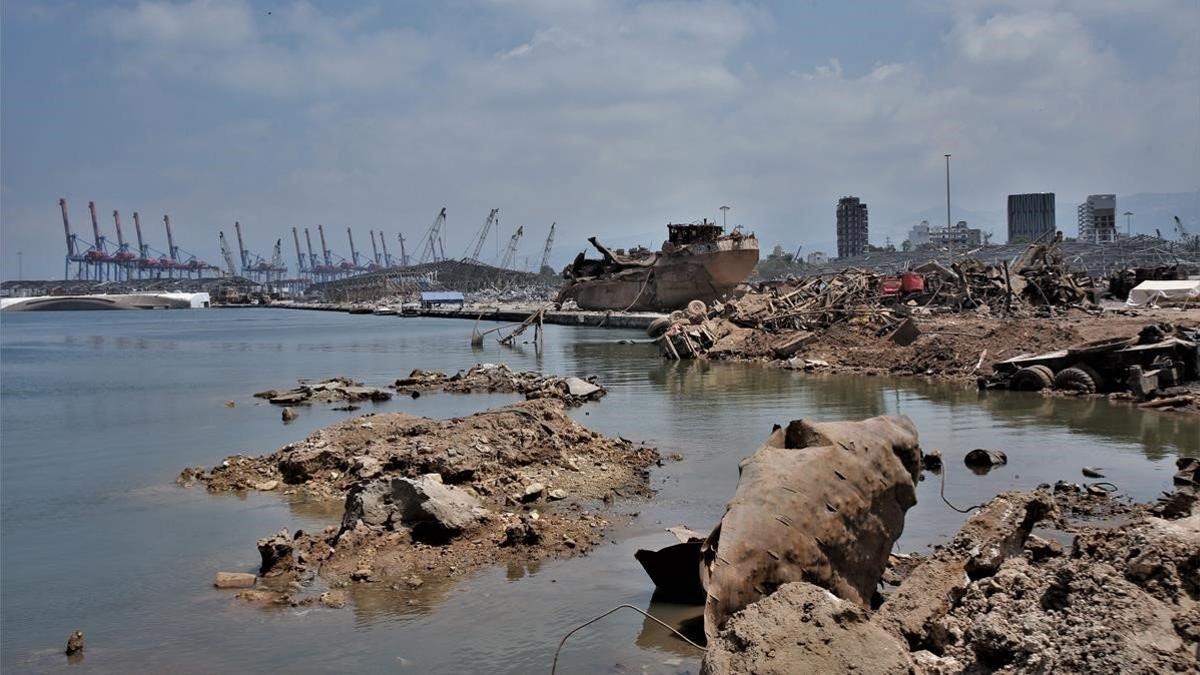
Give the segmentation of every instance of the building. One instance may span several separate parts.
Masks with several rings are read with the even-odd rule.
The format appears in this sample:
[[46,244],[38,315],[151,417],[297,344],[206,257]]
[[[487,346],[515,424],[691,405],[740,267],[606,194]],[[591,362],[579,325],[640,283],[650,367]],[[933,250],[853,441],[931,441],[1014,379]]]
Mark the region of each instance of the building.
[[844,197],[839,200],[837,208],[837,235],[838,257],[843,258],[859,255],[866,252],[869,244],[868,235],[868,206],[856,197]]
[[1055,193],[1030,193],[1008,195],[1008,243],[1033,242],[1056,232],[1055,215]]
[[1079,240],[1094,243],[1114,243],[1117,237],[1116,216],[1116,199],[1114,194],[1088,195],[1085,202],[1079,205],[1078,214]]
[[913,249],[925,247],[947,247],[951,245],[962,249],[977,248],[983,245],[983,234],[981,229],[969,227],[967,221],[960,221],[956,224],[948,228],[944,226],[936,227],[931,225],[925,220],[911,229],[909,236],[909,242]]
[[811,265],[820,265],[827,262],[827,256],[824,252],[818,251],[813,251],[808,254],[807,259],[807,263]]

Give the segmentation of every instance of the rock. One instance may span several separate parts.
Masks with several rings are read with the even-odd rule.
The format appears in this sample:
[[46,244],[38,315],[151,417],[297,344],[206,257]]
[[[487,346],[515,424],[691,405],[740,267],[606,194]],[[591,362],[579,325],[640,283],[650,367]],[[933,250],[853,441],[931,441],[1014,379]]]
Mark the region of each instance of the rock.
[[705,633],[711,640],[730,616],[788,581],[805,581],[827,588],[838,596],[867,607],[888,561],[888,554],[903,530],[905,511],[916,503],[915,484],[919,474],[920,452],[915,428],[909,418],[881,416],[858,422],[814,423],[798,419],[776,429],[755,454],[741,462],[737,490],[722,520],[702,545],[701,576],[707,596],[704,615]]
[[402,478],[380,479],[355,485],[348,494],[343,519],[343,530],[352,529],[358,520],[370,526],[394,528],[401,525],[411,527],[414,538],[441,538],[454,535],[475,527],[486,513],[476,498],[460,488],[444,485],[438,474],[427,474],[416,479]]
[[302,390],[298,390],[279,394],[268,401],[273,404],[287,406],[307,402],[311,397],[311,393]]
[[1081,471],[1084,476],[1090,478],[1105,478],[1104,474],[1101,472],[1099,468],[1091,467],[1083,467]]
[[566,491],[562,489],[552,489],[547,492],[547,498],[550,500],[563,500],[568,496]]
[[274,389],[270,389],[252,394],[254,398],[271,399],[276,398],[281,393]]
[[542,494],[545,490],[545,486],[541,483],[535,482],[526,486],[521,497],[521,501],[526,503],[534,501],[541,497]]
[[577,377],[572,376],[564,379],[569,394],[574,397],[585,398],[592,396],[603,389],[599,386]]
[[233,408],[237,406],[234,400],[229,400],[225,402],[225,406],[229,408]]
[[256,575],[247,573],[227,572],[218,572],[215,577],[214,586],[218,588],[248,588],[253,587],[257,579]]
[[263,604],[283,604],[287,599],[287,595],[278,591],[259,589],[250,589],[241,591],[236,595],[237,599],[250,603]]
[[70,635],[67,643],[65,653],[69,656],[74,656],[82,653],[85,647],[84,640],[84,632],[76,630]]
[[337,609],[344,607],[346,603],[346,598],[344,593],[339,590],[332,590],[321,594],[320,601],[323,605],[330,608]]
[[369,568],[361,568],[356,570],[351,574],[351,578],[353,581],[364,582],[369,581],[373,571]]
[[904,675],[915,672],[906,644],[871,622],[866,610],[819,587],[803,582],[783,584],[773,593],[734,614],[720,633],[710,641],[700,670],[703,675],[718,675],[752,673],[759,675],[789,675],[795,673],[845,673],[850,672]]
[[934,473],[940,472],[943,466],[943,457],[939,450],[933,450],[922,455],[922,466],[924,470]]
[[353,457],[353,463],[351,467],[351,472],[355,473],[360,479],[369,479],[379,475],[383,470],[382,462],[372,456],[364,456]]
[[1005,465],[1007,462],[1006,454],[1002,451],[977,448],[968,452],[964,459],[965,465],[975,470],[981,470],[985,472],[996,466]]
[[294,421],[298,416],[294,409],[290,407],[284,407],[281,413],[281,417],[283,422],[288,423]]
[[541,541],[542,537],[541,527],[534,514],[522,516],[516,523],[509,524],[506,528],[505,536],[500,546],[535,545]]
[[255,484],[254,488],[259,491],[271,491],[275,490],[278,486],[279,482],[276,480],[269,480],[259,483]]
[[1027,537],[1024,546],[1025,550],[1029,553],[1031,559],[1035,562],[1039,562],[1054,557],[1063,555],[1063,549],[1062,545],[1055,541],[1042,538],[1032,534]]
[[257,545],[261,558],[260,574],[264,577],[272,577],[290,573],[295,571],[296,563],[294,552],[294,545],[291,535],[284,530],[273,536],[258,540]]

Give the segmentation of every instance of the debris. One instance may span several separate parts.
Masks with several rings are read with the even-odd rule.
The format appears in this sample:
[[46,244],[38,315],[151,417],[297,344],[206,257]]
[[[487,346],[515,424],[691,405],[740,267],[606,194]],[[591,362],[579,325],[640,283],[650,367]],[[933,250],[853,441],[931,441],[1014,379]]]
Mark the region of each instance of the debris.
[[968,452],[964,458],[965,465],[973,469],[990,469],[994,467],[1007,464],[1007,456],[1003,451],[978,448]]
[[85,646],[83,632],[77,630],[70,634],[65,651],[66,656],[73,656],[81,654],[84,650]]
[[1090,478],[1103,478],[1105,477],[1099,468],[1091,467],[1083,467],[1081,471],[1083,476]]
[[215,577],[214,586],[218,588],[246,588],[253,587],[257,579],[256,575],[247,573],[227,572],[218,572]]
[[889,339],[896,344],[902,346],[907,346],[912,344],[919,337],[921,333],[914,320],[910,316],[902,321],[890,335]]
[[346,603],[346,598],[344,592],[337,590],[333,590],[322,593],[319,597],[322,604],[326,607],[336,609],[344,607]]
[[729,617],[786,582],[803,580],[821,586],[854,603],[867,606],[887,562],[889,550],[902,531],[905,511],[916,502],[915,487],[921,459],[915,428],[907,418],[877,417],[858,422],[815,423],[798,420],[774,431],[763,446],[741,464],[737,490],[722,519],[703,544],[701,576],[707,596],[704,615],[705,631],[711,640]]
[[789,675],[801,673],[838,673],[857,672],[893,675],[907,675],[916,671],[907,645],[873,622],[867,610],[855,603],[841,598],[825,589],[809,583],[795,582],[783,584],[773,593],[734,614],[719,635],[711,639],[701,667],[702,675],[731,675],[749,673],[760,675]]
[[704,537],[700,535],[657,550],[640,549],[633,555],[655,584],[656,596],[669,601],[699,605],[705,603],[705,591],[700,577],[701,547]]
[[345,377],[337,377],[314,383],[308,383],[301,381],[299,387],[287,391],[269,390],[254,394],[255,397],[268,399],[270,403],[283,406],[306,405],[316,402],[326,403],[340,401],[356,402],[367,400],[376,402],[390,399],[392,394],[385,390],[372,387],[366,387]]
[[295,420],[298,416],[294,409],[290,407],[284,407],[281,412],[281,418],[284,423],[289,423]]
[[607,390],[591,378],[549,376],[530,371],[514,371],[505,364],[482,363],[450,376],[437,371],[427,372],[419,369],[412,371],[408,377],[397,379],[393,386],[399,393],[410,392],[416,397],[423,390],[439,389],[451,393],[489,392],[494,393],[520,392],[529,400],[544,398],[561,400],[572,406],[599,399],[607,394]]
[[747,235],[737,228],[727,235],[721,226],[704,221],[698,224],[668,224],[668,239],[657,253],[639,247],[628,252],[608,249],[592,237],[587,240],[603,255],[601,260],[586,259],[582,252],[562,273],[567,282],[554,302],[559,306],[573,300],[581,309],[625,311],[668,311],[682,309],[692,302],[706,303],[717,299],[732,291],[750,275],[759,258],[758,242],[753,234]]
[[287,530],[283,530],[271,537],[258,539],[257,546],[261,558],[261,562],[259,574],[265,577],[275,577],[291,573],[295,570],[296,562],[294,555],[294,546],[292,537]]
[[940,472],[943,466],[943,459],[940,450],[933,450],[922,455],[922,469],[935,473]]

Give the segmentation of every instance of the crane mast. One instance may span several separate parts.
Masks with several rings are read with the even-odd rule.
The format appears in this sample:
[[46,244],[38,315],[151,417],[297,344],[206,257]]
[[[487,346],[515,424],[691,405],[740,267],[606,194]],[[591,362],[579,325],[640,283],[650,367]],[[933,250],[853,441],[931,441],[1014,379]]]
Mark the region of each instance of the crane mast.
[[554,241],[556,222],[552,222],[546,242],[540,264],[538,268],[538,272],[541,273],[548,265],[552,246]]
[[124,239],[119,216],[119,211],[114,209],[113,213],[114,223],[118,240],[118,251],[126,251],[128,248],[127,244]]
[[271,264],[275,271],[282,272],[287,271],[283,261],[282,248],[282,243],[281,238],[276,240],[273,248]]
[[106,253],[105,239],[100,233],[96,213],[95,205],[93,201],[89,201],[88,206],[91,218],[94,236],[95,248],[102,253]]
[[380,266],[380,257],[376,241],[374,230],[372,228],[369,232],[371,241],[373,256],[373,261],[376,266]]
[[305,227],[305,231],[306,245],[309,262],[309,267],[310,271],[315,273],[319,265],[318,257],[314,254],[312,244],[309,228]]
[[512,236],[505,250],[499,267],[507,270],[513,261],[519,240],[523,234],[523,226],[519,226]]
[[70,228],[66,202],[65,198],[60,198],[58,202],[61,210],[68,250],[68,257],[72,257],[76,256],[76,237],[71,233]]
[[388,268],[392,268],[392,260],[386,246],[386,238],[381,230],[379,239],[383,252],[384,266]]
[[242,269],[244,270],[250,267],[249,255],[244,243],[242,232],[240,226],[240,222],[235,222],[235,229],[237,238]]
[[354,267],[359,267],[359,258],[354,243],[351,229],[348,225],[347,232],[352,256],[351,258],[351,262]]
[[409,260],[405,250],[405,240],[402,232],[398,233],[398,237],[401,248],[401,267],[407,267],[409,263]]
[[473,248],[469,246],[468,251],[470,255],[465,259],[478,262],[483,247],[490,230],[497,222],[499,208],[493,208],[490,212],[475,239]]

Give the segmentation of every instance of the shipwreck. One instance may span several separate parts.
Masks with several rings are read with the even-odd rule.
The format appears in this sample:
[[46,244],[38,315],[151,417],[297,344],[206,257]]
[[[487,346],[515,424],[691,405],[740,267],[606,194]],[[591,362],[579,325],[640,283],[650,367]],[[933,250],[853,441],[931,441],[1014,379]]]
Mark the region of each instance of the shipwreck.
[[684,308],[692,299],[708,303],[725,295],[747,279],[759,259],[759,243],[753,234],[745,234],[738,227],[726,235],[723,226],[704,220],[699,223],[667,225],[668,237],[659,252],[640,247],[629,251],[610,250],[591,236],[588,240],[602,255],[601,260],[589,259],[582,253],[562,272],[567,283],[555,300],[558,305],[573,300],[582,310],[669,311]]

